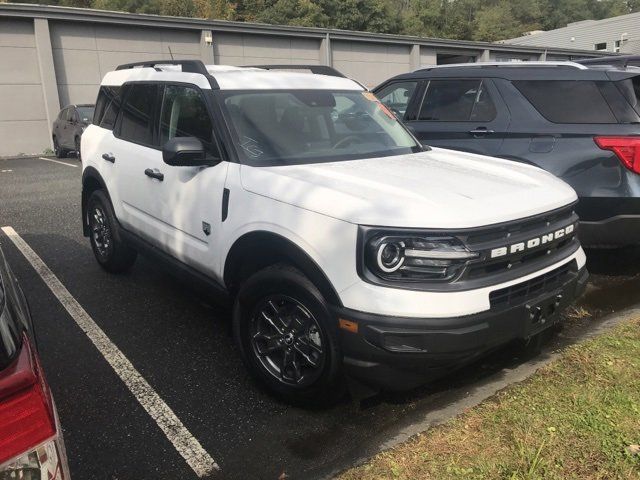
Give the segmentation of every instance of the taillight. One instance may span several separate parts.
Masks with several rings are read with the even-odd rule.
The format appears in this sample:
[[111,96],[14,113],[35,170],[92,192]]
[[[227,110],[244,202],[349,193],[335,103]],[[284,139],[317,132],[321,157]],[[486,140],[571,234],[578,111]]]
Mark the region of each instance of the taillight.
[[[36,357],[32,352],[29,340],[25,337],[21,350],[18,356],[7,369],[0,373],[0,479],[11,478],[51,478],[61,479],[66,471],[64,452],[58,442],[58,428],[53,402]],[[37,472],[43,475],[24,477],[28,473],[33,474]]]
[[594,138],[595,143],[602,149],[613,151],[625,167],[636,173],[640,173],[640,137],[628,136],[599,136]]

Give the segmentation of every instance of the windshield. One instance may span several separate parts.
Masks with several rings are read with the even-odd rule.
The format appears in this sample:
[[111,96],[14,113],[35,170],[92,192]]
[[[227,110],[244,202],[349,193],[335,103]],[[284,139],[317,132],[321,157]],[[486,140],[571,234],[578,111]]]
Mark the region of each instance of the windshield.
[[92,121],[94,114],[94,106],[79,106],[77,107],[76,107],[79,115],[80,121],[84,123],[89,123]]
[[319,90],[297,90],[293,91],[257,91],[227,92],[224,96],[224,103],[238,139],[239,151],[245,162],[254,166],[265,166],[312,163],[395,155],[422,151],[421,147],[397,120],[394,115],[369,92],[357,91],[334,92]]

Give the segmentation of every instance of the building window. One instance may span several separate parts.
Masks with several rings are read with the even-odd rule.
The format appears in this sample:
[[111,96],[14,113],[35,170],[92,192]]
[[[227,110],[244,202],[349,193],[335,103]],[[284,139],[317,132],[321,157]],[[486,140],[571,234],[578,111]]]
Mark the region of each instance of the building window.
[[616,40],[615,43],[614,52],[619,53],[620,51],[621,44],[621,40]]
[[607,50],[607,43],[605,42],[601,42],[603,43],[598,43],[594,45],[594,50],[598,51],[602,51]]

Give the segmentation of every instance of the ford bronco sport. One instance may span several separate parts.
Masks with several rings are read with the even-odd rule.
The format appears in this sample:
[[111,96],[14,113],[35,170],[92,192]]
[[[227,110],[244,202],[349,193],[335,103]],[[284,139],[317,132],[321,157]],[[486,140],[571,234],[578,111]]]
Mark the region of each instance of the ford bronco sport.
[[138,252],[162,257],[177,270],[201,281],[232,300],[234,336],[246,366],[269,390],[292,402],[329,398],[341,391],[344,377],[373,388],[402,389],[412,388],[509,341],[534,337],[558,320],[558,314],[580,294],[586,282],[585,256],[576,236],[575,191],[540,168],[472,154],[422,146],[370,92],[328,67],[308,67],[310,72],[205,65],[198,61],[159,61],[119,66],[102,80],[93,123],[82,136],[82,220],[98,263],[109,272],[123,272],[132,266]]

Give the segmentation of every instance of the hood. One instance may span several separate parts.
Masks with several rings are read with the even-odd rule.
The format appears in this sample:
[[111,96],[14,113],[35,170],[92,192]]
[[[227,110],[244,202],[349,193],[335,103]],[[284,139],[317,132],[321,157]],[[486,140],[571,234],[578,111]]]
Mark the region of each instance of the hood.
[[248,191],[309,210],[356,224],[379,226],[427,228],[470,228],[514,220],[559,208],[578,199],[571,187],[542,169],[512,161],[444,149],[434,148],[430,151],[405,155],[336,162],[286,166],[262,167],[241,166],[242,185]]

